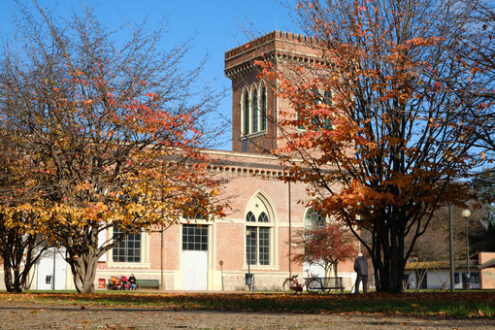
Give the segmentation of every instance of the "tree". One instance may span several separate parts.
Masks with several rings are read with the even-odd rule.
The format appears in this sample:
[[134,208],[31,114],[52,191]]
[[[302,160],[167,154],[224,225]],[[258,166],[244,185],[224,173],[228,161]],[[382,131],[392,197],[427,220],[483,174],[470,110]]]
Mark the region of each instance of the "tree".
[[495,225],[495,172],[492,170],[485,170],[477,175],[473,180],[473,188],[478,192],[479,198],[483,204],[483,212],[484,210],[483,220],[486,228],[490,223]]
[[[45,204],[49,202],[45,235],[52,241],[64,246],[78,292],[93,292],[97,260],[129,234],[169,226],[181,219],[183,213],[200,207],[210,220],[222,213],[222,205],[214,203],[218,192],[216,179],[207,173],[208,159],[202,151],[210,131],[198,125],[217,102],[217,95],[206,90],[200,95],[195,93],[200,66],[189,72],[180,69],[180,63],[187,51],[187,43],[166,52],[160,50],[161,30],[144,33],[144,26],[134,29],[126,43],[114,42],[113,34],[107,33],[90,10],[82,14],[74,13],[70,21],[53,18],[34,1],[37,9],[36,16],[21,7],[25,19],[23,29],[25,53],[18,56],[6,50],[2,57],[1,77],[2,95],[1,111],[9,125],[29,135],[29,142],[24,146],[31,159],[40,159],[38,170],[49,185],[49,192],[44,198]],[[117,227],[119,233],[98,244],[98,233]]]
[[[495,6],[492,1],[480,0],[459,0],[460,6],[463,10],[456,15],[467,22],[467,26],[457,37],[460,45],[453,54],[456,58],[470,73],[466,78],[469,85],[464,89],[460,89],[459,92],[466,102],[470,102],[472,105],[470,110],[471,116],[468,120],[479,139],[476,144],[483,152],[488,161],[493,162],[495,158],[495,115],[494,111],[495,101],[495,47],[492,42],[495,37]],[[458,31],[448,31],[449,35]]]
[[[437,272],[438,279],[443,278],[439,274],[440,266],[444,266],[448,264],[450,255],[449,230],[449,211],[447,205],[436,211],[430,224],[424,234],[417,239],[409,258],[415,260],[417,268],[415,269],[417,282],[416,283],[416,289],[421,289],[421,284],[425,279],[427,272]],[[474,209],[469,219],[463,217],[461,208],[452,207],[453,253],[456,265],[459,262],[465,265],[466,255],[467,225],[466,221],[469,221],[469,235],[470,257],[475,256],[478,252],[484,250],[479,248],[478,242],[484,237],[485,230],[481,222],[482,212],[478,209]],[[444,279],[443,288],[448,287],[448,278]],[[411,235],[405,238],[408,245],[412,238]]]
[[470,239],[470,244],[472,244],[474,251],[495,251],[495,242],[493,238],[495,234],[495,173],[491,170],[485,170],[477,175],[473,180],[473,189],[478,192],[478,196],[482,204],[482,215],[479,221],[481,225],[476,230],[472,232]]
[[0,255],[3,260],[4,280],[7,291],[20,293],[27,284],[29,272],[46,248],[46,241],[42,235],[45,224],[43,220],[46,213],[45,204],[42,200],[41,195],[45,192],[40,174],[33,171],[35,167],[32,161],[22,154],[22,145],[26,140],[21,136],[16,136],[16,132],[10,131],[5,127],[1,127],[0,132]]
[[338,263],[354,256],[356,252],[352,238],[352,234],[343,228],[341,224],[333,223],[306,229],[299,232],[295,242],[300,248],[300,253],[294,255],[293,260],[300,262],[307,262],[311,264],[316,264],[320,266],[325,270],[325,274],[329,274],[332,267],[333,267],[335,277],[337,277],[337,269]]
[[[373,265],[377,291],[396,293],[401,291],[405,264],[417,240],[430,224],[435,210],[447,202],[461,206],[472,197],[466,183],[457,179],[468,175],[475,162],[470,150],[475,140],[472,130],[463,123],[472,103],[465,103],[457,91],[466,87],[469,74],[453,54],[459,44],[444,31],[458,31],[464,27],[462,21],[450,19],[459,9],[457,2],[449,1],[407,0],[344,0],[310,1],[303,0],[298,3],[298,15],[307,32],[319,42],[311,44],[321,55],[315,59],[274,64],[267,60],[259,64],[263,67],[262,77],[276,80],[277,94],[290,102],[291,108],[281,112],[280,129],[287,144],[277,152],[288,171],[290,179],[309,183],[314,206],[345,224],[369,252]],[[363,239],[369,233],[370,241]],[[409,234],[411,241],[404,241]]]

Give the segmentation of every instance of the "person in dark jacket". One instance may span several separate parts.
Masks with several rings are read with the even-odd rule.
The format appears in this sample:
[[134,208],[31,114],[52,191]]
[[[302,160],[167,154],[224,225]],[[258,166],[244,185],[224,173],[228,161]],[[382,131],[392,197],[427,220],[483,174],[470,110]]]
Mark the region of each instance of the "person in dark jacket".
[[135,274],[131,274],[131,275],[128,280],[130,285],[130,290],[136,290],[137,286],[136,279],[134,275]]
[[363,292],[366,293],[367,291],[368,268],[368,263],[366,259],[362,256],[362,253],[359,253],[358,258],[356,258],[354,265],[354,269],[357,273],[357,275],[355,283],[355,293],[359,293],[359,286],[360,282],[362,282],[363,288]]

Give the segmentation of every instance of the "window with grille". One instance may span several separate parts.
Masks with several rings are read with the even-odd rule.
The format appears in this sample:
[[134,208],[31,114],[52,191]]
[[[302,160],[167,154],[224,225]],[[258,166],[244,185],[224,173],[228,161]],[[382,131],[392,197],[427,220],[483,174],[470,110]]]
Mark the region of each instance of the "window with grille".
[[249,96],[247,91],[245,91],[243,97],[243,133],[245,134],[249,134]]
[[321,215],[321,213],[317,211],[312,208],[311,208],[306,212],[305,221],[305,225],[308,229],[311,228],[320,228],[324,226],[326,222],[325,218]]
[[266,89],[264,84],[262,85],[261,94],[261,107],[260,111],[261,123],[261,130],[266,130],[267,126],[267,102]]
[[[246,222],[250,224],[250,225],[246,227],[246,260],[249,265],[270,265],[270,227],[266,226],[269,222],[269,218],[265,212],[260,213],[257,219],[252,212],[248,212],[246,216]],[[258,226],[260,225],[266,225],[264,226]]]
[[[309,119],[312,130],[316,131],[322,128],[326,130],[333,130],[332,120],[329,116],[317,115],[313,115],[310,113],[306,113],[304,109],[302,109],[296,113],[297,117],[297,121],[300,122],[297,129],[305,130],[306,128],[307,122]],[[313,108],[317,108],[318,105],[323,103],[329,106],[333,105],[332,104],[332,94],[330,90],[326,91],[322,94],[317,88],[313,88],[307,92],[313,104]]]
[[[113,248],[112,255],[112,260],[115,262],[141,262],[141,246],[142,240],[141,233],[134,234],[129,234],[126,238],[121,241]],[[113,232],[114,238],[116,238],[123,233],[122,229],[114,225]]]
[[253,265],[253,264],[257,264],[257,242],[258,240],[257,227],[247,227],[246,246],[246,256],[248,264]]
[[195,225],[183,225],[182,234],[182,240],[183,250],[189,250],[204,251],[208,250],[208,230],[207,226]]
[[258,90],[254,89],[253,96],[253,101],[252,110],[253,108],[252,115],[252,132],[254,133],[258,131],[258,98],[257,91]]

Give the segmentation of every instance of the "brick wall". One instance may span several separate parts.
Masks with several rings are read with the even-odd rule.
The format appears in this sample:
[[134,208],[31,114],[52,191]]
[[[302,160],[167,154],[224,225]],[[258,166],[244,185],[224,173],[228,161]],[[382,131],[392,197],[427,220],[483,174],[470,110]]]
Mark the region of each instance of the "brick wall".
[[[483,289],[495,289],[495,267],[491,267],[489,268],[481,269],[480,272],[480,287]],[[495,258],[495,252],[480,252],[478,256],[479,260],[479,264],[481,264]]]

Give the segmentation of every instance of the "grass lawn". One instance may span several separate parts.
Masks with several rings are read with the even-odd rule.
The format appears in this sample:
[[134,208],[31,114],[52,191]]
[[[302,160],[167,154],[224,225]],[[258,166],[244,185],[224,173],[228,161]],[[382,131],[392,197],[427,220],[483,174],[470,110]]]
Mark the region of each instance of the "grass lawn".
[[463,318],[472,318],[495,317],[495,292],[426,292],[404,293],[395,295],[380,293],[357,294],[301,295],[274,293],[154,293],[147,292],[111,291],[90,294],[79,294],[68,292],[30,292],[19,294],[0,293],[0,303],[12,303],[35,304],[40,303],[61,305],[102,306],[121,306],[142,308],[180,310],[204,310],[257,312],[278,313],[282,312],[295,313],[355,313]]

